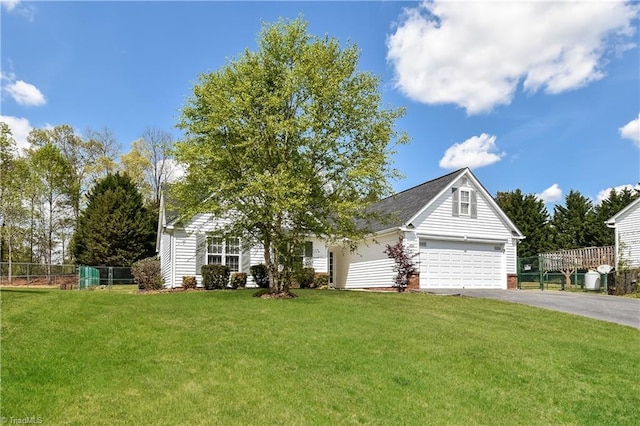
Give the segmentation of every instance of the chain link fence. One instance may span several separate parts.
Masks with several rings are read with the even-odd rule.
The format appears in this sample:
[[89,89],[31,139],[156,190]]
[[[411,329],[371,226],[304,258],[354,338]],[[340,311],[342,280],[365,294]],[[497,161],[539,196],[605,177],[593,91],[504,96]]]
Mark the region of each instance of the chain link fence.
[[61,289],[86,289],[91,287],[135,284],[132,273],[131,267],[81,266],[70,264],[51,265],[30,263],[16,263],[0,262],[0,285],[25,286],[55,286]]
[[68,264],[53,264],[49,265],[32,263],[0,262],[0,285],[35,286],[51,285],[60,286],[64,284],[77,282],[77,269],[76,265]]

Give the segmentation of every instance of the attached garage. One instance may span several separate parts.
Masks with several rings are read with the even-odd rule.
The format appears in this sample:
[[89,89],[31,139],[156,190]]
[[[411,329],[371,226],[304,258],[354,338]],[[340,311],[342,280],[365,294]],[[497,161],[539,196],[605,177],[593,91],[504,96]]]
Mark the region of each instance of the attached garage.
[[503,242],[446,241],[448,240],[421,239],[419,256],[420,266],[420,288],[466,288],[489,289],[506,289],[505,256],[505,246]]

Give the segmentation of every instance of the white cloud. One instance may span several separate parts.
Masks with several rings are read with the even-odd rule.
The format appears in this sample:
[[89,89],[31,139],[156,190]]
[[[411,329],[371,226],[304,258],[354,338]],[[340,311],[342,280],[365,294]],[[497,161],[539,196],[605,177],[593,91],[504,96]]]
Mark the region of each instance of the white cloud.
[[34,85],[21,80],[16,80],[14,74],[2,74],[1,77],[3,84],[2,90],[12,97],[19,104],[27,106],[41,106],[46,104],[46,99],[40,90]]
[[464,107],[468,114],[488,112],[498,105],[509,105],[521,81],[526,91],[535,92],[542,89],[551,95],[582,87],[603,77],[603,55],[610,50],[614,52],[634,47],[628,40],[636,32],[631,22],[638,14],[638,7],[630,3],[617,2],[479,2],[435,0],[421,3],[417,8],[406,8],[396,31],[387,38],[387,59],[394,65],[396,86],[411,99],[430,104],[454,104]]
[[638,118],[631,121],[619,129],[619,134],[620,132],[621,137],[632,140],[636,146],[640,147],[640,114],[638,114]]
[[506,154],[493,152],[497,149],[495,143],[496,137],[484,133],[479,136],[475,136],[468,139],[461,143],[457,143],[448,148],[439,163],[439,166],[446,169],[452,169],[465,167],[478,168],[492,164],[500,160]]
[[[173,159],[166,159],[164,164],[165,170],[166,181],[169,183],[174,183],[176,182],[186,175],[186,170],[184,166],[178,163]],[[159,167],[159,164],[156,166]]]
[[617,193],[621,193],[625,189],[640,191],[640,184],[633,185],[629,184],[625,184],[627,185],[622,185],[614,187],[610,187],[602,190],[597,194],[597,204],[601,204],[603,200],[608,199],[611,190],[615,190]]
[[557,183],[555,183],[540,193],[535,196],[541,200],[545,203],[555,202],[561,200],[563,195],[563,191],[562,190]]
[[8,125],[12,132],[12,136],[16,142],[19,153],[23,149],[28,147],[27,137],[29,133],[32,129],[32,127],[27,119],[12,116],[8,116],[0,115],[0,121],[4,122]]
[[12,83],[5,87],[5,90],[13,97],[15,101],[22,105],[29,106],[40,106],[46,103],[44,96],[37,87],[29,83],[27,83],[21,80],[17,80],[16,82]]
[[20,0],[0,0],[1,6],[9,13],[16,13],[21,15],[30,21],[33,21],[34,16],[37,9],[31,4],[26,5]]
[[9,12],[11,12],[20,4],[20,0],[0,0],[0,2],[5,9]]

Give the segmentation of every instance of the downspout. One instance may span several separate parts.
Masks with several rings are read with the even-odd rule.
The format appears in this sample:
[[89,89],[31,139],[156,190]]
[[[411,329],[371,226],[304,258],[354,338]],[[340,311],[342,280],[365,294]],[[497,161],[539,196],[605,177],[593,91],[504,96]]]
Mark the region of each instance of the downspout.
[[171,270],[170,279],[170,288],[174,289],[175,285],[175,237],[173,233],[170,234],[170,239],[171,243],[170,245],[171,259],[171,263],[170,272]]
[[617,270],[618,265],[619,261],[618,259],[619,255],[619,236],[618,229],[615,222],[607,221],[606,220],[605,225],[609,228],[610,228],[614,230],[614,263],[613,267]]

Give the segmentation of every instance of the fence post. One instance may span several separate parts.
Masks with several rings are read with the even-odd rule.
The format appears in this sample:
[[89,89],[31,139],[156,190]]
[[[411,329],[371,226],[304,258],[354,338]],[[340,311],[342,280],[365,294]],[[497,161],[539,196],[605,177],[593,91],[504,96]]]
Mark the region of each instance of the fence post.
[[538,266],[539,278],[540,290],[543,291],[544,289],[544,283],[543,279],[544,275],[543,271],[544,267],[544,260],[542,256],[538,254]]
[[113,267],[109,267],[108,270],[108,286],[110,290],[111,290],[113,282]]

